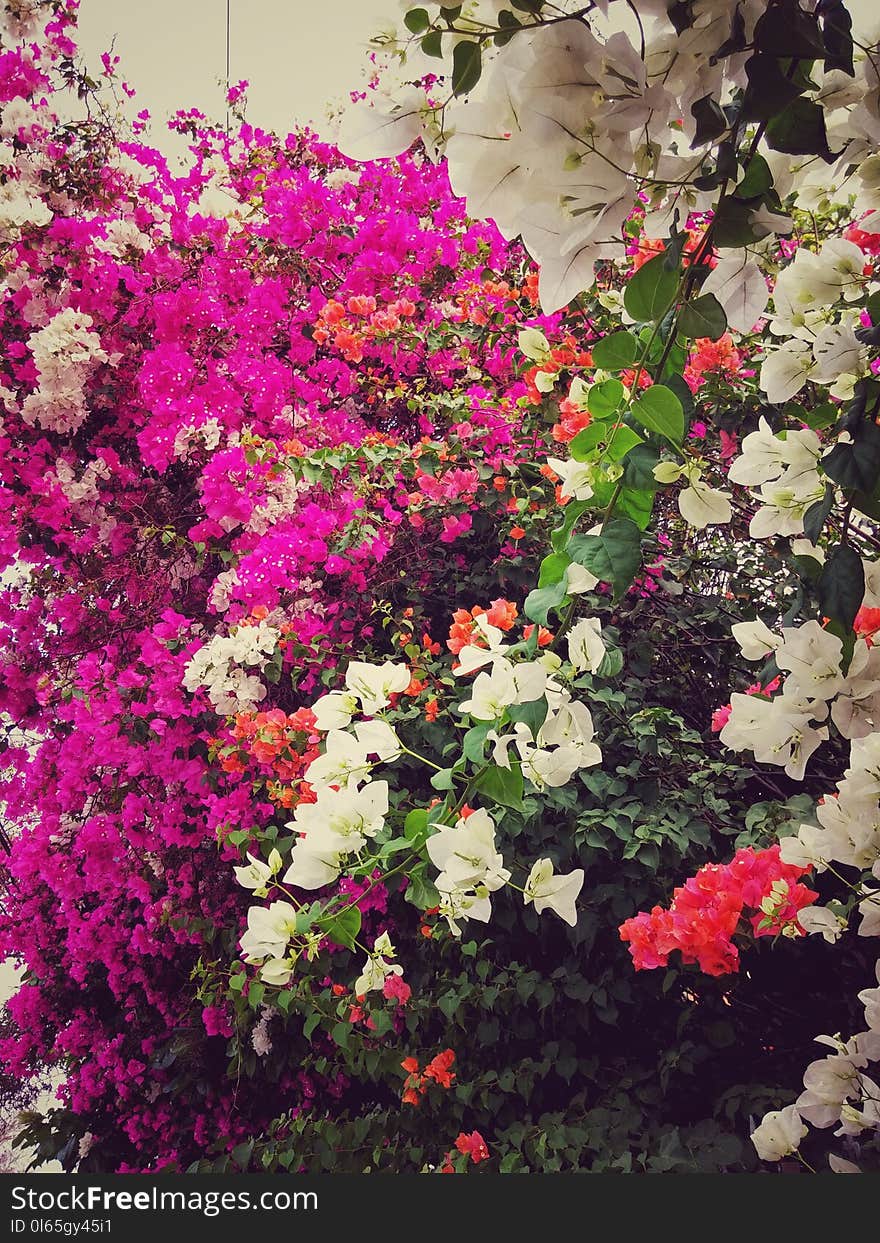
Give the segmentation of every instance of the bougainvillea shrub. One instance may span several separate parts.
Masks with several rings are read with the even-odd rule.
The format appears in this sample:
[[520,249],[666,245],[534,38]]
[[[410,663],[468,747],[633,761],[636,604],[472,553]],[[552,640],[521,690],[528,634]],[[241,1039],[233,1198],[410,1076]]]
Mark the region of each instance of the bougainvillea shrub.
[[77,60],[74,3],[6,3],[0,64],[2,363],[0,670],[6,848],[0,951],[25,969],[0,1040],[9,1079],[57,1074],[58,1107],[24,1115],[19,1142],[80,1171],[746,1172],[796,1153],[807,1168],[870,1169],[876,1161],[878,1020],[871,937],[877,933],[880,578],[876,571],[878,358],[876,38],[852,30],[844,5],[754,0],[737,8],[698,0],[692,5],[647,4],[615,26],[618,7],[483,3],[406,12],[399,68],[358,98],[334,146],[306,130],[281,139],[244,121],[242,86],[230,90],[235,130],[182,111],[172,123],[191,143],[181,171],[114,117],[115,59],[90,78]]

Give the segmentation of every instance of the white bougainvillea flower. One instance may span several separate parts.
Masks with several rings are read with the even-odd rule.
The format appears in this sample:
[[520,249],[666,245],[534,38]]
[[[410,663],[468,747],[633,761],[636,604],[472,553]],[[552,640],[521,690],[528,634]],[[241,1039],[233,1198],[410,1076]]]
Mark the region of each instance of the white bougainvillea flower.
[[771,404],[782,404],[790,400],[799,393],[807,381],[817,369],[817,364],[807,343],[791,340],[783,347],[774,351],[766,356],[759,374],[759,384]]
[[324,733],[333,730],[342,729],[349,725],[352,718],[359,710],[358,698],[353,694],[345,692],[331,692],[317,700],[312,706],[312,710],[316,718],[316,728]]
[[540,914],[547,910],[551,910],[570,926],[574,927],[577,921],[576,900],[582,888],[585,874],[582,869],[577,869],[567,874],[554,874],[551,859],[544,858],[534,863],[524,888],[524,901],[526,905],[533,901],[536,912]]
[[587,765],[582,763],[582,753],[580,747],[572,742],[551,749],[539,748],[523,756],[522,773],[539,791],[548,786],[556,788],[567,785],[575,772]]
[[765,311],[769,298],[769,288],[765,277],[757,263],[749,259],[746,250],[738,250],[722,256],[701,287],[701,294],[713,294],[724,310],[728,326],[735,331],[746,333],[751,331]]
[[596,674],[605,657],[606,649],[601,636],[601,623],[596,617],[580,620],[570,631],[568,641],[568,659],[577,672],[589,671]]
[[282,958],[291,937],[295,932],[297,911],[291,903],[284,901],[274,901],[267,907],[253,906],[248,909],[247,929],[241,938],[240,945],[247,962],[252,963],[268,958]]
[[527,754],[534,744],[532,732],[524,722],[515,722],[511,732],[500,736],[494,729],[487,732],[487,741],[493,744],[493,761],[500,767],[511,769],[511,763],[509,749],[511,745],[515,745],[522,759],[523,752]]
[[411,87],[397,92],[394,99],[378,94],[373,95],[370,103],[351,107],[344,113],[337,142],[340,151],[353,160],[365,161],[395,156],[406,150],[423,132],[422,112],[426,110],[427,101],[424,91]]
[[458,887],[468,889],[479,886],[492,893],[510,880],[510,873],[503,865],[503,859],[495,846],[495,825],[488,811],[480,808],[468,817],[459,819],[454,826],[439,826],[439,831],[427,839],[426,848],[429,857],[434,866]]
[[808,934],[820,934],[826,942],[831,944],[836,943],[847,927],[847,921],[842,919],[826,908],[814,905],[801,908],[797,914],[797,921]]
[[[332,730],[327,735],[325,752],[314,760],[304,774],[304,779],[316,788],[323,786],[354,786],[367,781],[372,764],[368,759],[368,751],[358,738],[343,730]],[[384,722],[371,722],[373,726]]]
[[363,712],[367,715],[373,715],[389,705],[391,695],[405,690],[410,683],[411,673],[406,665],[389,662],[379,665],[358,661],[351,661],[346,672],[345,683],[349,691],[360,699]]
[[781,636],[774,634],[760,618],[753,621],[735,623],[731,628],[732,635],[739,645],[743,657],[749,661],[756,661],[764,659],[772,652],[778,648],[783,641]]
[[291,853],[289,866],[284,875],[284,882],[306,890],[315,890],[334,881],[352,853],[359,851],[366,843],[367,838],[360,834],[339,832],[320,822],[313,827],[307,835],[297,840]]
[[703,529],[707,526],[725,524],[731,522],[732,512],[729,498],[730,494],[710,487],[694,474],[689,484],[679,492],[677,500],[679,511],[688,525],[697,529]]
[[263,896],[272,877],[280,871],[282,864],[281,854],[274,847],[270,853],[268,863],[264,862],[247,851],[247,857],[250,862],[248,866],[238,866],[233,869],[237,882],[245,888],[255,891]]
[[776,480],[787,473],[786,482],[789,487],[802,476],[815,471],[821,447],[818,436],[810,429],[788,430],[782,435],[775,435],[765,418],[761,416],[758,429],[743,438],[741,454],[731,465],[727,476],[731,482],[752,487]]
[[503,633],[501,629],[487,622],[482,614],[475,619],[475,628],[485,641],[485,646],[469,644],[462,648],[458,654],[458,663],[453,672],[459,676],[464,676],[504,656],[509,646],[503,640]]
[[539,363],[548,360],[550,356],[550,345],[545,335],[538,328],[530,327],[519,331],[517,340],[520,352],[529,359]]
[[[789,776],[796,780],[802,780],[808,759],[820,744],[828,738],[828,727],[816,728],[812,723],[817,706],[778,695],[771,701],[760,696],[735,693],[731,697],[731,713],[719,736],[723,744],[734,750],[752,750],[758,761],[780,765]],[[827,704],[820,707],[827,712]]]
[[555,458],[548,458],[548,465],[560,479],[560,494],[562,498],[573,498],[579,500],[586,500],[591,498],[593,494],[592,480],[594,467],[590,463],[584,462],[578,462],[572,459],[565,461]]
[[376,755],[381,762],[389,762],[396,758],[401,752],[401,744],[393,728],[385,720],[372,720],[365,722],[360,722],[355,726],[354,733],[360,745],[364,748],[367,755]]
[[282,987],[288,983],[293,973],[293,964],[287,959],[275,958],[267,960],[260,968],[259,973],[260,977],[263,982],[276,987]]
[[867,373],[868,350],[855,337],[855,323],[837,323],[825,327],[817,334],[813,347],[813,354],[816,366],[813,378],[822,384],[831,384],[845,375],[854,380]]
[[395,950],[386,931],[374,940],[373,948],[366,960],[360,975],[354,985],[355,996],[359,998],[364,997],[369,991],[382,990],[386,979],[390,975],[402,976],[403,970],[402,966],[385,961],[395,956]]
[[315,803],[302,802],[297,805],[293,819],[285,826],[296,832],[306,834],[306,842],[318,828],[326,828],[341,836],[373,837],[382,829],[389,805],[387,781],[372,781],[361,789],[343,788],[339,790],[327,787],[318,790]]
[[491,917],[491,901],[487,890],[476,891],[468,887],[462,887],[446,873],[441,873],[434,882],[439,894],[439,913],[445,919],[453,935],[460,937],[462,932],[459,920],[473,919],[486,924]]
[[805,513],[815,502],[824,498],[825,486],[817,471],[801,476],[795,484],[790,487],[784,475],[778,482],[764,484],[757,493],[762,503],[756,511],[750,522],[749,533],[752,539],[760,539],[772,536],[795,536],[803,534]]
[[511,666],[505,661],[506,667],[495,667],[491,674],[485,672],[478,674],[471,688],[471,695],[469,699],[462,701],[458,708],[459,712],[469,714],[478,720],[493,721],[500,719],[508,707],[516,702],[517,690]]
[[789,695],[795,692],[805,698],[829,700],[842,689],[845,679],[841,670],[842,642],[838,637],[822,627],[817,620],[811,620],[798,627],[783,628],[782,643],[776,648],[775,657],[778,667],[791,675],[785,683]]
[[571,562],[566,569],[566,592],[570,595],[580,594],[593,590],[600,582],[599,578],[577,562]]
[[777,1161],[797,1150],[803,1137],[809,1132],[794,1104],[782,1110],[773,1111],[765,1115],[761,1123],[751,1135],[752,1142],[760,1159],[768,1162]]
[[601,762],[602,757],[601,748],[593,741],[594,731],[592,717],[585,705],[578,701],[564,706],[548,717],[541,729],[538,740],[542,748],[552,744],[558,747],[574,748],[578,769],[592,766]]

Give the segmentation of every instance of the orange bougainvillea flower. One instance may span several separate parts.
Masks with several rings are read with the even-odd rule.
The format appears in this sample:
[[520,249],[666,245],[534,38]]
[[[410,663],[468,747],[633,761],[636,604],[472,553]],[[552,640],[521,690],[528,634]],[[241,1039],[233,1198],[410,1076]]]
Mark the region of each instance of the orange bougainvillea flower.
[[424,1077],[433,1080],[446,1089],[451,1086],[456,1074],[450,1069],[455,1061],[454,1050],[446,1049],[434,1057],[425,1067]]
[[513,540],[517,541],[521,539],[526,535],[526,531],[519,525],[514,525],[510,531],[510,536]]
[[[553,641],[554,637],[553,633],[543,626],[539,626],[538,631],[538,646],[543,647],[548,646]],[[523,636],[527,641],[534,632],[535,626],[531,624],[524,628]]]
[[432,722],[436,720],[439,710],[439,705],[437,699],[435,698],[428,701],[428,702],[425,706],[424,713],[425,717],[428,722]]

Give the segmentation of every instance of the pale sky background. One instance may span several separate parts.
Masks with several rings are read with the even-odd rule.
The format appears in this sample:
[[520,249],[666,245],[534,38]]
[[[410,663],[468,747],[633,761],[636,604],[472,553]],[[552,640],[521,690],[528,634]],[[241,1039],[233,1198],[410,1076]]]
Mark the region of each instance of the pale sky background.
[[[230,81],[249,80],[247,120],[253,124],[285,134],[297,123],[313,122],[320,131],[324,126],[326,103],[344,98],[362,83],[370,36],[403,17],[397,0],[259,0],[230,0]],[[154,125],[149,141],[168,149],[163,123],[176,109],[196,107],[215,119],[226,116],[220,79],[225,81],[226,45],[226,0],[80,0],[79,44],[89,64],[100,69],[99,57],[116,35],[115,53],[121,56],[119,71],[136,92],[134,111],[147,107],[153,115]]]

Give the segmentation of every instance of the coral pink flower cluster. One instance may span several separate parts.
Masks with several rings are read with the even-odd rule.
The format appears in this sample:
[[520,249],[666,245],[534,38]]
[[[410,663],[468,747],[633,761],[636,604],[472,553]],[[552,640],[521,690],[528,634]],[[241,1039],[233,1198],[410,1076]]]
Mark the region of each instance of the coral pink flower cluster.
[[[753,936],[805,934],[797,920],[798,911],[814,902],[818,894],[799,882],[810,869],[782,863],[778,844],[765,850],[741,849],[727,865],[708,864],[676,891],[668,909],[657,906],[624,922],[619,929],[621,939],[627,942],[636,970],[666,966],[671,952],[680,951],[684,963],[696,963],[707,975],[718,976],[739,970],[739,950],[732,937],[750,928]],[[750,917],[743,915],[748,909],[754,912]]]

